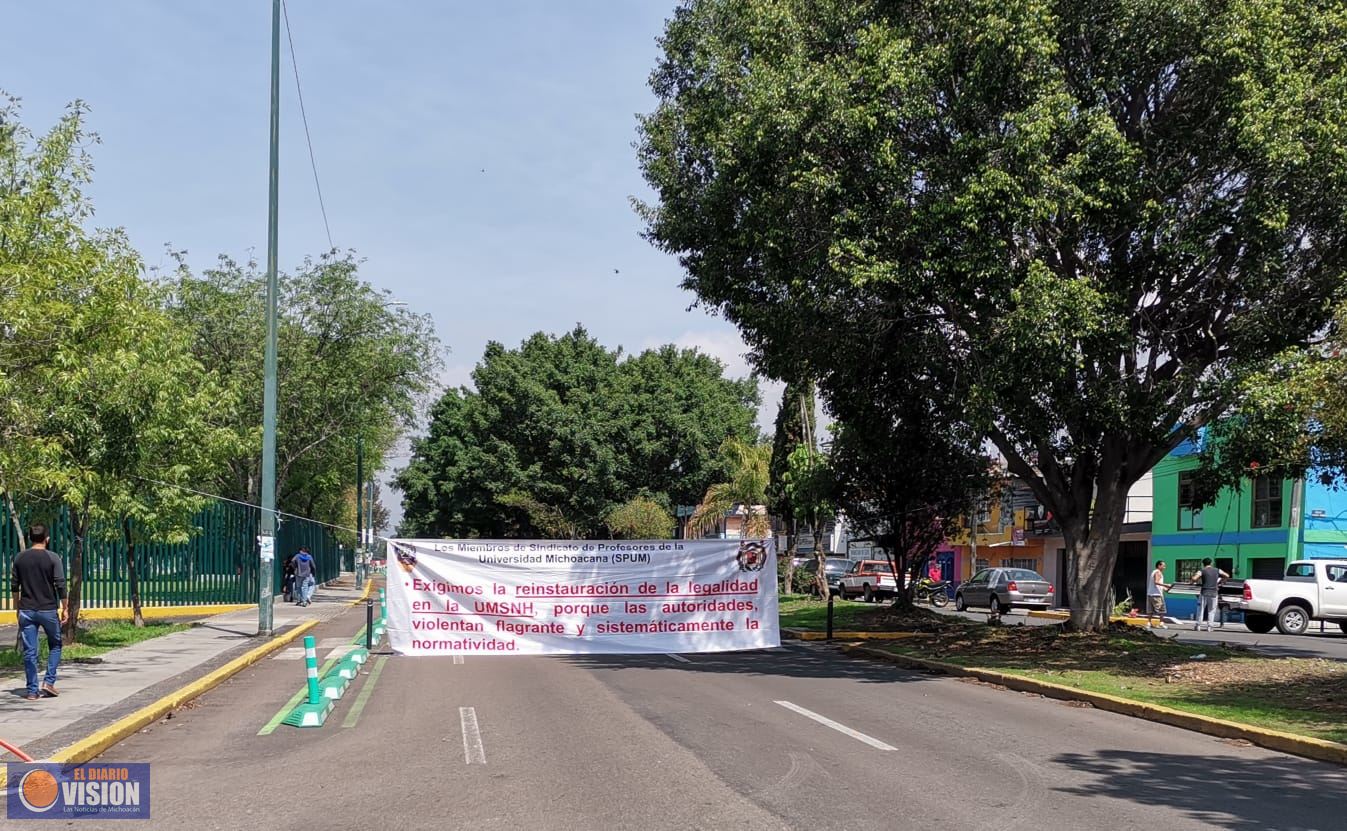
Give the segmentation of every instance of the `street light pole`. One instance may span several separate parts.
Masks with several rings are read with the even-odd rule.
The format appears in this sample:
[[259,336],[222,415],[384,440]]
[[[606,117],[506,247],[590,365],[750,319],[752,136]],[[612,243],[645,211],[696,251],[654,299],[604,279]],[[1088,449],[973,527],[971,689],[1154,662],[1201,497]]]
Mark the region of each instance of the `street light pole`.
[[[355,556],[357,563],[361,561],[364,542],[362,523],[363,519],[363,502],[364,480],[363,457],[363,436],[357,436],[357,471],[356,494],[356,533]],[[358,565],[355,570],[359,571]]]
[[276,528],[276,451],[277,383],[278,229],[280,42],[281,0],[273,0],[272,18],[269,198],[267,265],[267,293],[262,464],[261,469],[261,509],[259,533],[259,635],[270,636],[273,626],[273,581]]

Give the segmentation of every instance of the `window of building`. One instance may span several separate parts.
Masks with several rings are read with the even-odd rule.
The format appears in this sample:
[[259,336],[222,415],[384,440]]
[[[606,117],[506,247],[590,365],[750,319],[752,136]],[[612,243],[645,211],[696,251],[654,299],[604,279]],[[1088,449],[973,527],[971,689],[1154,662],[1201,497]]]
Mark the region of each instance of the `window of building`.
[[1036,572],[1038,563],[1036,559],[1018,558],[1003,558],[1000,564],[1002,568],[1007,568],[1022,569]]
[[1283,483],[1281,479],[1261,477],[1253,480],[1253,508],[1251,525],[1256,528],[1280,526],[1282,517],[1282,497]]
[[1171,582],[1178,583],[1185,583],[1191,580],[1192,576],[1203,568],[1201,559],[1181,559],[1176,561],[1174,574],[1170,576]]
[[1192,472],[1180,472],[1178,479],[1178,530],[1201,530],[1203,526],[1201,507],[1196,505],[1193,477]]
[[988,559],[982,558],[978,558],[975,562],[975,571],[979,571],[990,567],[990,563]]

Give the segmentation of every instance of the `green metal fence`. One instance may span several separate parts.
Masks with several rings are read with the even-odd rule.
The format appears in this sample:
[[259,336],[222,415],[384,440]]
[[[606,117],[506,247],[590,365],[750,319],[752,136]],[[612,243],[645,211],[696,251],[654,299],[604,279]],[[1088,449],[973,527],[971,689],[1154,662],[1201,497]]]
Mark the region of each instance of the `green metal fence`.
[[[134,547],[142,607],[229,603],[256,603],[258,596],[259,557],[256,539],[260,509],[219,500],[193,517],[196,531],[187,542],[173,543],[138,540]],[[95,525],[86,535],[81,606],[85,608],[130,607],[127,547],[119,525]],[[335,579],[351,556],[350,550],[336,541],[330,528],[310,520],[282,516],[277,538],[276,559],[273,563],[273,586],[279,596],[284,559],[292,557],[302,545],[316,558],[319,583]],[[20,509],[22,522],[43,521],[50,528],[50,548],[63,557],[69,578],[74,541],[69,512],[64,506],[52,517],[28,516]],[[0,504],[0,572],[8,578],[19,547],[17,535],[7,509]],[[12,597],[7,584],[0,600],[0,609],[12,609]],[[139,538],[133,525],[133,539]]]

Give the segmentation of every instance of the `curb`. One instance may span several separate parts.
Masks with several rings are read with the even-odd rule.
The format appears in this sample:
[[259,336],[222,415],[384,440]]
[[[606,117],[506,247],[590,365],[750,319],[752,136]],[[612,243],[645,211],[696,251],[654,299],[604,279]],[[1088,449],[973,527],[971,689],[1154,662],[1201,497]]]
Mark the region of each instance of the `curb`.
[[[834,631],[833,640],[861,641],[868,640],[897,640],[928,636],[928,633],[906,632],[860,631]],[[814,630],[789,629],[781,629],[782,635],[788,638],[809,641],[819,641],[827,639],[827,633]]]
[[1289,754],[1340,765],[1347,765],[1347,745],[1190,713],[1159,705],[1150,704],[990,670],[971,668],[939,661],[900,655],[871,647],[851,645],[842,647],[847,654],[875,658],[911,668],[929,670],[955,676],[972,678],[1022,692],[1033,693],[1060,700],[1089,702],[1095,708],[1222,738],[1241,739],[1261,747]]
[[[153,723],[166,714],[219,685],[234,675],[274,653],[318,625],[319,620],[311,619],[301,623],[200,678],[74,743],[39,761],[64,764],[80,764],[97,756],[124,739]],[[0,789],[5,786],[6,772],[0,769]]]
[[[199,618],[256,608],[256,604],[213,604],[209,605],[142,607],[142,617],[147,620],[193,617]],[[79,613],[80,620],[131,620],[133,616],[132,607],[113,607],[111,608],[80,608]]]
[[362,594],[358,597],[351,601],[348,605],[353,607],[362,603],[368,599],[373,589],[374,582],[372,578],[367,578],[365,588]]

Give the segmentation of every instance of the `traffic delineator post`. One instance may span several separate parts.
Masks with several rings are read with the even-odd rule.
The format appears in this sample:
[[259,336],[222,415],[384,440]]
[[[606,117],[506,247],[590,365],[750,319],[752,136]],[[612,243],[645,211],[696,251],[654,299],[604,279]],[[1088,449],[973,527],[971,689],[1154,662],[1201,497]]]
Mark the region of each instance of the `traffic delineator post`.
[[316,655],[316,646],[314,637],[307,634],[304,638],[305,661],[308,690],[307,700],[294,708],[282,723],[298,727],[321,727],[333,707],[332,699],[326,697],[320,688]]

